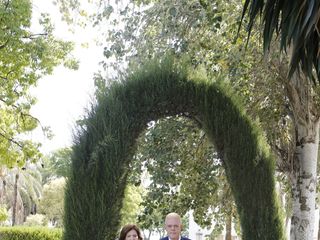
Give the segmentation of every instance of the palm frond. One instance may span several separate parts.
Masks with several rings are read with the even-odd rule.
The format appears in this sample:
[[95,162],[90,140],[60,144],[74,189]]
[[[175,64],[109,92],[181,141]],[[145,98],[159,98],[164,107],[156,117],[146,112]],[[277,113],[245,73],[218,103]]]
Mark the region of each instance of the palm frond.
[[249,18],[248,31],[248,38],[250,38],[251,31],[257,17],[261,17],[264,29],[263,33],[264,47],[264,51],[268,51],[274,34],[280,35],[280,45],[282,50],[287,52],[287,48],[291,48],[292,52],[290,64],[289,77],[296,71],[302,70],[308,77],[315,82],[320,80],[320,1],[316,0],[302,0],[298,1],[284,0],[246,0],[244,4],[241,23],[247,13]]

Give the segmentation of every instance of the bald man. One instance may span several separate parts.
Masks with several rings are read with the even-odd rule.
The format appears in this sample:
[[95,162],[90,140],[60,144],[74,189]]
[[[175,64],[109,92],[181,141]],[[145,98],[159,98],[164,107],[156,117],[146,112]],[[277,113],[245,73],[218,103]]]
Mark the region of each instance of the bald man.
[[181,236],[182,227],[182,223],[181,218],[177,213],[170,213],[166,216],[165,221],[165,229],[167,233],[168,236],[161,239],[159,240],[191,240],[189,239]]

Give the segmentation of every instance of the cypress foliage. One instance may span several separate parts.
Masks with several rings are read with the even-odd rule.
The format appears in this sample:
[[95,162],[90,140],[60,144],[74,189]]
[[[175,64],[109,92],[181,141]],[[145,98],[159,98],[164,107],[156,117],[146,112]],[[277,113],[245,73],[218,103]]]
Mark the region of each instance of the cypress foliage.
[[173,59],[148,64],[127,77],[126,81],[115,83],[106,91],[105,95],[92,109],[85,123],[76,135],[72,160],[72,168],[71,175],[67,184],[65,204],[64,235],[65,240],[82,240],[93,239],[98,240],[115,239],[119,227],[120,215],[126,182],[129,162],[132,158],[134,153],[136,140],[149,121],[172,115],[183,113],[201,122],[202,126],[218,150],[224,164],[235,198],[241,220],[243,239],[250,240],[267,240],[284,239],[284,233],[274,189],[274,169],[273,160],[258,128],[246,117],[234,96],[229,91],[227,87],[199,78],[188,79],[187,70],[175,66]]

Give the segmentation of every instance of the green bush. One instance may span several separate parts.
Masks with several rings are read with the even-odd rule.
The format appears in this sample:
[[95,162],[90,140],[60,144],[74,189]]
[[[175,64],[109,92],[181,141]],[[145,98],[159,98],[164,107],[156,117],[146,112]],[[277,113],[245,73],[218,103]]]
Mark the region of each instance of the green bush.
[[29,215],[26,219],[26,220],[24,224],[26,226],[46,226],[48,224],[48,220],[47,220],[45,215],[41,214],[37,214],[33,215]]
[[41,227],[0,227],[0,239],[3,240],[61,240],[62,238],[62,230],[60,229],[52,229]]
[[2,222],[6,221],[8,217],[8,213],[5,205],[0,205],[0,222]]

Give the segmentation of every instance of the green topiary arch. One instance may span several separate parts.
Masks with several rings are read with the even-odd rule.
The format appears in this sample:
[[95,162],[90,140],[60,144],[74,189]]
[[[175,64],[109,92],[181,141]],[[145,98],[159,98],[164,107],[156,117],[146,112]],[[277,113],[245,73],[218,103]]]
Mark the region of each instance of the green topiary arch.
[[128,170],[129,163],[134,153],[136,140],[149,121],[158,119],[170,115],[184,113],[200,122],[222,158],[236,202],[241,221],[243,239],[249,240],[276,239],[284,239],[283,229],[275,194],[274,185],[274,169],[273,162],[266,147],[259,131],[244,114],[224,88],[203,79],[188,78],[185,70],[174,67],[172,60],[163,63],[146,66],[128,77],[127,81],[113,84],[90,113],[83,127],[79,132],[75,140],[71,174],[67,185],[65,201],[64,240],[111,240],[115,239],[119,225],[121,207]]

